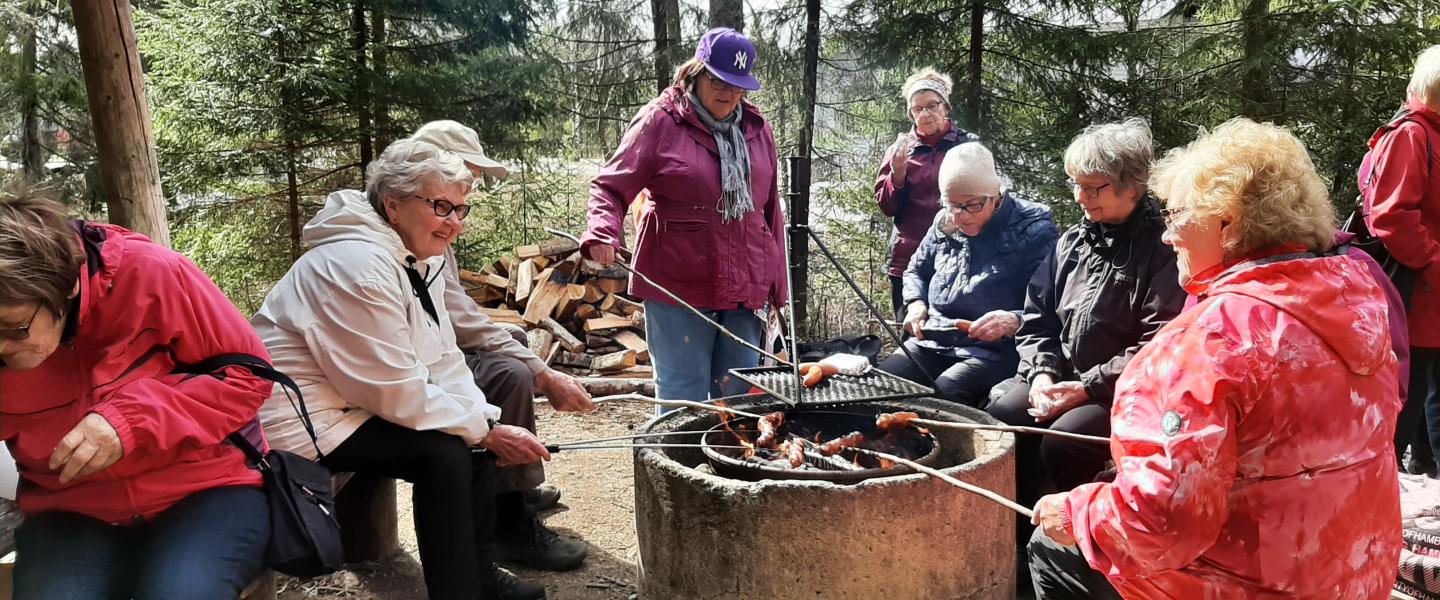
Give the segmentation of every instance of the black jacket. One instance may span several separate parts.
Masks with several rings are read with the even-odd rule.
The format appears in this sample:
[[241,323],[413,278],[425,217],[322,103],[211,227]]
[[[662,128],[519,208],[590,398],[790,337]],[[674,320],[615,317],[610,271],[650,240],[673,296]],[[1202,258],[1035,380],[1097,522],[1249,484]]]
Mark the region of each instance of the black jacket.
[[1156,200],[1145,198],[1126,221],[1114,227],[1088,222],[1071,227],[1062,235],[1053,253],[1039,266],[1029,284],[1022,326],[1016,335],[1021,361],[1018,374],[1028,382],[1037,374],[1048,373],[1058,380],[1080,380],[1092,400],[1109,407],[1117,380],[1138,349],[1182,310],[1187,295],[1178,283],[1175,251],[1161,241],[1164,227]]

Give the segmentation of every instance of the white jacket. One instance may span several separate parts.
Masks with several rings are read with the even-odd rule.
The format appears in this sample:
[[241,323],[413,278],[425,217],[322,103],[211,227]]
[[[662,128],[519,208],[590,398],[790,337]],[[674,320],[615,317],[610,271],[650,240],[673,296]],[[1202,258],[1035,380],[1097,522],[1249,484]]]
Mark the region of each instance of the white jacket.
[[[323,452],[331,452],[373,415],[415,430],[438,430],[458,436],[473,446],[489,432],[488,420],[499,419],[500,409],[487,403],[460,353],[444,300],[446,278],[440,276],[443,256],[417,262],[415,266],[431,282],[427,290],[441,320],[437,324],[424,310],[407,277],[404,264],[410,255],[396,232],[377,215],[363,194],[348,190],[329,195],[324,208],[303,228],[303,239],[310,248],[268,295],[252,323],[268,348],[275,368],[293,378],[301,389]],[[315,458],[313,447],[282,387],[278,386],[260,414],[270,445]]]

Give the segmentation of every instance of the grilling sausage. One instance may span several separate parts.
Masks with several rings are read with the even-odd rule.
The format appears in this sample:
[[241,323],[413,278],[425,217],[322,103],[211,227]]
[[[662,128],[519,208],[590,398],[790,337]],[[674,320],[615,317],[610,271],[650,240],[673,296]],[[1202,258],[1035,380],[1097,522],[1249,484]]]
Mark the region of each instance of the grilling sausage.
[[787,460],[791,468],[798,468],[805,464],[804,440],[800,438],[794,438],[789,443],[787,451]]
[[804,363],[800,365],[800,370],[804,375],[803,382],[806,388],[813,388],[825,379],[838,373],[839,369],[837,366],[820,363]]
[[784,412],[773,412],[761,417],[758,421],[759,434],[754,443],[759,447],[769,448],[774,446],[779,435],[780,428],[784,421]]
[[954,323],[955,328],[964,333],[968,333],[972,325],[972,321],[961,319]]
[[842,449],[857,447],[864,439],[864,434],[860,432],[856,431],[826,442],[820,446],[820,452],[826,456],[832,456],[839,453]]
[[885,413],[878,416],[876,420],[876,428],[882,431],[889,431],[898,430],[909,426],[912,420],[919,418],[918,413],[908,412]]

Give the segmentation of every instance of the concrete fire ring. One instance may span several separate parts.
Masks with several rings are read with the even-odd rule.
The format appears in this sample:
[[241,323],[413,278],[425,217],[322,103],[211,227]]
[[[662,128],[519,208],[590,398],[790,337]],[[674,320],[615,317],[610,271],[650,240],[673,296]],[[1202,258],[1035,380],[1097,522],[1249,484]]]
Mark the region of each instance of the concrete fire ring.
[[[794,480],[743,481],[719,477],[694,467],[707,463],[699,449],[636,450],[635,471],[635,511],[641,563],[640,597],[646,600],[769,599],[1013,599],[1016,514],[992,501],[920,474],[874,479],[850,485]],[[1014,439],[1011,434],[933,430],[942,447],[942,471],[962,481],[1014,498]],[[937,400],[871,402],[866,410],[912,410],[934,420],[999,423],[982,411]],[[708,429],[717,418],[710,413],[681,409],[647,423],[646,432]],[[736,403],[735,408],[772,408],[775,403]]]

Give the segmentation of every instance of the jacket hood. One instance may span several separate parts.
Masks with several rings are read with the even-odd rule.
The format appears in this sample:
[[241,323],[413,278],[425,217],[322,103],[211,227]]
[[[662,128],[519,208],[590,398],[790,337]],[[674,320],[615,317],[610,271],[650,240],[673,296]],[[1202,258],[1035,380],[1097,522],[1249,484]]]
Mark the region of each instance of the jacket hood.
[[1277,257],[1242,263],[1228,269],[1207,286],[1206,295],[1229,293],[1247,296],[1274,306],[1300,321],[1335,351],[1351,371],[1360,375],[1372,375],[1393,358],[1389,332],[1387,304],[1382,292],[1362,262],[1341,255],[1284,260]]
[[328,244],[346,241],[359,241],[381,246],[389,254],[402,263],[411,255],[396,231],[382,220],[370,204],[365,194],[357,190],[340,190],[329,195],[323,208],[307,223],[302,232],[302,240],[312,249]]

